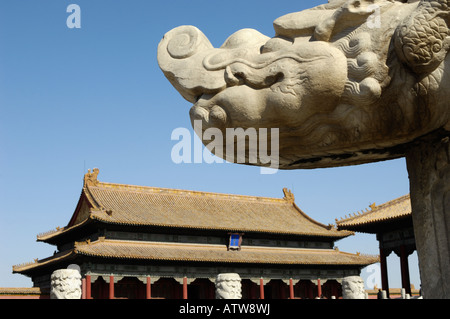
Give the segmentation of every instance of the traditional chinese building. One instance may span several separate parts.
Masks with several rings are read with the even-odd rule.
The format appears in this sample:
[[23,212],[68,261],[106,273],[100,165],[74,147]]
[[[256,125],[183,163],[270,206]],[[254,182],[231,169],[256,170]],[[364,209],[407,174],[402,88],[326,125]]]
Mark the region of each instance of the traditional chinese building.
[[408,256],[416,250],[410,196],[409,194],[380,205],[372,204],[369,210],[363,213],[359,213],[344,219],[336,220],[337,229],[374,234],[379,242],[381,271],[382,289],[386,291],[389,298],[389,287],[387,265],[387,257],[393,252],[400,257],[400,261],[402,282],[402,286],[409,295],[412,295],[409,272]]
[[51,272],[73,265],[79,266],[83,279],[83,298],[177,298],[202,299],[215,298],[214,280],[219,273],[238,273],[242,279],[242,294],[244,299],[271,298],[314,298],[319,295],[340,297],[341,293],[340,279],[347,276],[359,275],[362,268],[378,261],[378,257],[342,252],[335,248],[335,242],[355,233],[348,231],[341,231],[330,225],[326,226],[308,217],[295,203],[291,192],[284,188],[284,198],[267,198],[105,183],[97,180],[98,169],[85,175],[83,187],[79,201],[67,226],[39,235],[36,240],[56,246],[57,250],[54,255],[44,259],[13,267],[13,272],[31,277],[35,287],[49,288]]

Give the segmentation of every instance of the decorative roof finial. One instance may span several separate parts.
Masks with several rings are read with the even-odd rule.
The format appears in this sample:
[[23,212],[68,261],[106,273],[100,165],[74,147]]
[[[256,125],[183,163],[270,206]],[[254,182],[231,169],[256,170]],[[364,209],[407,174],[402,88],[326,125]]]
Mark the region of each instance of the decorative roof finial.
[[89,169],[87,174],[84,175],[84,186],[94,186],[98,184],[98,182],[97,177],[99,173],[99,169],[98,168],[94,168],[91,174],[91,170]]
[[283,192],[285,196],[284,199],[292,203],[296,202],[295,201],[295,198],[293,194],[289,189],[285,188],[283,188]]

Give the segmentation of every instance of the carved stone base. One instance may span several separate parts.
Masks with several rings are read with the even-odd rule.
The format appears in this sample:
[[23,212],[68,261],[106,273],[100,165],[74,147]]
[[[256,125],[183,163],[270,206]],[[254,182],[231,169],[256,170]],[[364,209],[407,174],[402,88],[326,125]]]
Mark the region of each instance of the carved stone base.
[[426,137],[415,144],[408,152],[406,157],[410,181],[412,212],[422,287],[422,293],[426,299],[450,299],[450,166],[450,133]]

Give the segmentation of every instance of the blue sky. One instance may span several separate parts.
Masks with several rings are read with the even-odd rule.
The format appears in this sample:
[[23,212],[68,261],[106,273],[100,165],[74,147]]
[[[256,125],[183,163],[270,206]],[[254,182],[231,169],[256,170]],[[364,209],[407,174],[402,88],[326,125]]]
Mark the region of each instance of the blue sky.
[[[174,0],[170,1],[36,0],[0,0],[0,165],[0,287],[31,287],[31,279],[12,273],[12,266],[52,255],[56,247],[36,242],[36,235],[67,224],[74,210],[81,191],[83,174],[90,168],[100,167],[99,180],[108,182],[282,198],[282,187],[293,190],[297,205],[311,217],[325,224],[334,223],[336,218],[364,209],[374,202],[380,204],[409,193],[409,182],[404,159],[373,164],[340,168],[309,170],[281,171],[272,175],[261,175],[259,168],[230,164],[175,164],[171,158],[171,151],[176,142],[171,140],[172,131],[180,127],[191,129],[188,113],[191,105],[180,96],[165,78],[158,66],[156,58],[157,45],[166,32],[180,25],[196,25],[217,48],[235,31],[245,28],[253,28],[269,36],[274,36],[272,22],[282,15],[318,5],[325,1],[264,0],[226,1]],[[378,254],[378,243],[373,235],[357,234],[336,243],[341,251]],[[401,287],[399,258],[392,253],[388,258],[390,287]],[[66,24],[68,5],[74,3],[81,7],[81,29],[69,29]],[[410,256],[411,282],[420,287],[416,254]],[[364,269],[362,277],[371,275]]]

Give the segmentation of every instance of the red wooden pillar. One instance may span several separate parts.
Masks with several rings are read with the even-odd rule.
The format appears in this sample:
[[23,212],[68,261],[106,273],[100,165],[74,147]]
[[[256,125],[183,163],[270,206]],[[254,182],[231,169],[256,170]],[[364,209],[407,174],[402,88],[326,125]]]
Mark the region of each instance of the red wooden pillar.
[[290,278],[289,283],[289,287],[290,299],[294,299],[294,293],[293,280],[294,279]]
[[317,280],[318,290],[318,297],[321,298],[322,294],[322,290],[321,283],[320,279]]
[[91,277],[90,275],[86,275],[86,299],[91,299]]
[[82,295],[81,299],[86,299],[86,279],[84,278],[82,278]]
[[151,277],[149,276],[147,277],[146,290],[146,299],[151,299]]
[[263,278],[260,278],[260,299],[262,299],[263,301],[264,297],[264,283]]
[[188,294],[187,281],[187,277],[184,277],[183,280],[183,299],[188,299]]
[[408,259],[408,255],[407,255],[405,246],[401,244],[400,251],[401,272],[402,284],[402,288],[404,288],[406,293],[410,295],[411,295],[411,289],[409,273]]
[[109,299],[114,299],[114,276],[111,275],[110,277],[109,286]]
[[388,280],[387,261],[387,257],[385,252],[383,248],[380,247],[380,258],[381,276],[382,286],[382,290],[386,291],[386,295],[388,299],[389,297],[389,285]]

